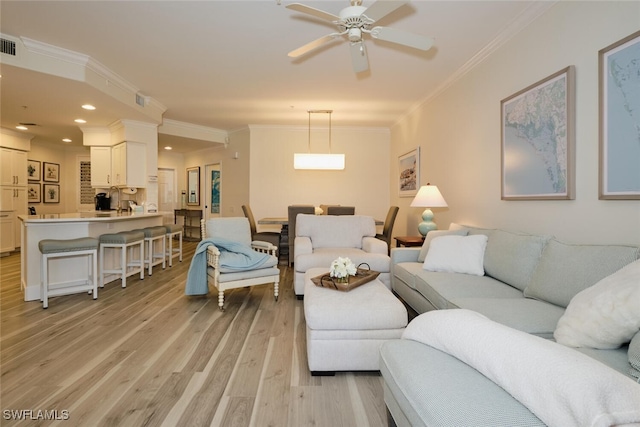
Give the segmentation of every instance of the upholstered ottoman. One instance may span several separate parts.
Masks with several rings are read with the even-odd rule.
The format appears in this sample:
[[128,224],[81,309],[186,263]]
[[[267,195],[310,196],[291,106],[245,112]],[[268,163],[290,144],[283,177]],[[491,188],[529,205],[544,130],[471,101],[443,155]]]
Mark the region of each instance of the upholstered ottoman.
[[388,340],[400,338],[407,324],[408,316],[405,307],[380,280],[376,279],[368,283],[346,292],[315,286],[310,279],[314,277],[328,272],[328,268],[310,268],[305,274],[304,306],[307,342],[307,355],[310,372],[315,375],[330,374],[336,371],[358,371],[379,370],[379,350],[382,344]]

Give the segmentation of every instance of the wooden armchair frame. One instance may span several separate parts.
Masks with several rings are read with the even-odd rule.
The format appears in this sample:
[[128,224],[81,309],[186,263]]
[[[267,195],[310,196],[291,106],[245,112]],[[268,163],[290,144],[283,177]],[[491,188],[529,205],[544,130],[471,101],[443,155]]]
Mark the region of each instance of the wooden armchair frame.
[[[227,290],[265,284],[274,283],[274,297],[277,302],[279,293],[279,285],[280,273],[272,274],[272,268],[265,268],[267,274],[253,277],[241,277],[245,273],[250,276],[261,269],[253,270],[248,270],[245,272],[223,273],[219,272],[219,266],[220,250],[213,244],[208,246],[206,255],[207,261],[207,266],[213,268],[213,275],[207,272],[207,276],[211,280],[218,291],[218,305],[220,310],[224,310],[224,291]],[[267,253],[271,255],[276,256],[277,247],[267,242],[257,241],[253,241],[251,245],[252,249],[258,252]],[[206,223],[204,219],[201,222],[201,231],[203,238],[206,238]],[[238,277],[233,280],[220,280],[226,275],[233,275]],[[278,269],[276,265],[275,269]]]

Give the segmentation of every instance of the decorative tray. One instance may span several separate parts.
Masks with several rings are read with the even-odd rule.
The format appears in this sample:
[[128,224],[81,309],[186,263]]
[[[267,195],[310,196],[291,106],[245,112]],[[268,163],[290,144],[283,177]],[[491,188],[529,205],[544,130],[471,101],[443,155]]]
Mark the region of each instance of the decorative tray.
[[311,281],[317,286],[340,291],[346,292],[371,281],[377,278],[380,273],[378,272],[363,268],[357,268],[356,275],[354,276],[349,276],[348,282],[340,282],[337,278],[331,277],[328,272],[324,274],[311,278]]

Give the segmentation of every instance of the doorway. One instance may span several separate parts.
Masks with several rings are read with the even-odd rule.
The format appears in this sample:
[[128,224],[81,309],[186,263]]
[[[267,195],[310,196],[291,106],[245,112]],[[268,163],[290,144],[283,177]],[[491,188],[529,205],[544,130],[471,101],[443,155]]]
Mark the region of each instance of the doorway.
[[165,224],[174,222],[174,209],[178,208],[176,173],[175,169],[163,168],[158,168],[158,207],[159,211],[163,216],[163,223]]
[[221,163],[213,163],[205,166],[205,211],[204,218],[207,220],[211,218],[222,217],[222,196]]

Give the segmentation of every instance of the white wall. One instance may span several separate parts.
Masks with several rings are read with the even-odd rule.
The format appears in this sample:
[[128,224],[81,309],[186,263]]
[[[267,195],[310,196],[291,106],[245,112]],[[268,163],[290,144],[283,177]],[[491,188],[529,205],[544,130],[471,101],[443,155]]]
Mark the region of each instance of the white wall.
[[[250,204],[255,218],[286,216],[288,206],[292,204],[331,204],[352,205],[356,207],[356,214],[370,215],[384,221],[389,205],[389,167],[390,133],[388,129],[372,128],[348,128],[332,127],[332,152],[346,154],[346,165],[343,171],[327,171],[293,170],[293,156],[295,152],[308,153],[308,127],[251,126],[251,154],[250,187],[251,191]],[[320,130],[317,135],[312,135],[311,153],[327,153],[329,149],[327,130]]]
[[[458,81],[393,127],[392,132],[391,185],[395,185],[397,156],[418,145],[422,147],[421,170],[421,185],[430,182],[438,186],[450,206],[446,209],[434,209],[435,220],[442,229],[454,222],[550,234],[569,242],[640,244],[640,201],[598,201],[598,50],[640,29],[640,2],[562,2],[558,3]],[[501,201],[500,100],[570,65],[576,68],[576,200],[554,201]],[[421,212],[420,208],[409,208],[411,198],[400,198],[392,191],[391,201],[402,207],[397,219],[394,235],[408,234],[415,235]]]

